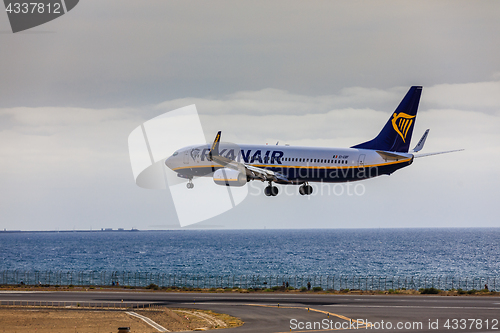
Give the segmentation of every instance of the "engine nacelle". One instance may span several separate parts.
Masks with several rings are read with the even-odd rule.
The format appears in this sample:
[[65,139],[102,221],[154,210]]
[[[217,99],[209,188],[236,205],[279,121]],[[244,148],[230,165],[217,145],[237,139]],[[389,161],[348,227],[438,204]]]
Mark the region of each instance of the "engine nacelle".
[[244,186],[247,182],[247,176],[239,172],[239,171],[227,168],[222,168],[215,171],[213,175],[213,180],[217,185],[230,186],[240,186],[238,187]]

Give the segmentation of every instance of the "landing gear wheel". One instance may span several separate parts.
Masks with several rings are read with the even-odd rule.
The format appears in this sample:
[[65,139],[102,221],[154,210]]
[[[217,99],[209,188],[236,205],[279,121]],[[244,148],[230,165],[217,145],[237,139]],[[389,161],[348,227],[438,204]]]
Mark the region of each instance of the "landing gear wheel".
[[312,186],[308,185],[306,187],[306,194],[308,195],[312,194],[313,190]]
[[264,189],[264,194],[267,196],[271,196],[271,186],[269,186]]
[[277,187],[276,186],[268,185],[264,190],[264,194],[267,196],[274,196],[278,195],[279,191]]
[[300,196],[301,195],[305,195],[305,187],[304,186],[300,186],[299,189]]
[[302,195],[308,195],[312,194],[313,190],[312,186],[308,185],[309,184],[305,184],[301,186],[300,185],[299,192]]
[[271,195],[273,196],[277,196],[279,192],[278,188],[276,186],[272,186],[271,189]]
[[190,189],[194,188],[194,183],[193,185],[191,178],[188,183],[186,185],[187,188]]

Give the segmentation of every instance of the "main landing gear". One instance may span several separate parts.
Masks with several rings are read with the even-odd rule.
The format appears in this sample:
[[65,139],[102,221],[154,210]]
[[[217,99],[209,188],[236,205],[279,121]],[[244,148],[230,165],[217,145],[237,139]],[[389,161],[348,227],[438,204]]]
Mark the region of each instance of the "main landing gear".
[[190,189],[194,188],[194,184],[192,183],[192,179],[191,177],[188,181],[188,183],[186,185],[187,188]]
[[312,186],[311,186],[306,183],[299,187],[299,193],[302,195],[308,195],[312,194],[313,190]]
[[272,182],[269,182],[269,186],[267,186],[264,190],[264,194],[267,196],[275,196],[277,195],[279,191],[277,187],[276,186],[272,186]]

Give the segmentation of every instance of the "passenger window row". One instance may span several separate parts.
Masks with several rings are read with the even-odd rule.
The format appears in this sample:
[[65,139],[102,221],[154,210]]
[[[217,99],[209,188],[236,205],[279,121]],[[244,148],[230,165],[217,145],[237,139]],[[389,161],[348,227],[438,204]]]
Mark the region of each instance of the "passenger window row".
[[347,164],[347,160],[329,159],[318,159],[300,158],[283,158],[283,161],[292,162],[307,162],[318,163],[337,164]]

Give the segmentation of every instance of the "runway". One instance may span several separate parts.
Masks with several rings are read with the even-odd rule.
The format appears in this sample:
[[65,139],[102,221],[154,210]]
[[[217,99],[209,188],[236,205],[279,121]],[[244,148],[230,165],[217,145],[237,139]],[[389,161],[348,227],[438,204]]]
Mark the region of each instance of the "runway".
[[141,307],[153,304],[162,306],[207,309],[228,314],[241,318],[245,323],[242,327],[227,329],[223,332],[289,332],[291,327],[294,332],[332,331],[338,329],[356,329],[375,330],[379,332],[390,332],[398,330],[409,332],[448,332],[452,331],[469,332],[500,331],[500,297],[485,297],[385,295],[340,295],[301,293],[272,293],[268,294],[252,293],[178,293],[133,291],[107,292],[84,291],[76,292],[0,292],[0,303],[23,301],[27,304],[37,304],[47,302],[78,303],[90,303],[98,306],[113,303],[136,307]]

